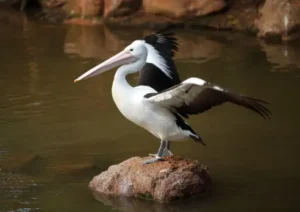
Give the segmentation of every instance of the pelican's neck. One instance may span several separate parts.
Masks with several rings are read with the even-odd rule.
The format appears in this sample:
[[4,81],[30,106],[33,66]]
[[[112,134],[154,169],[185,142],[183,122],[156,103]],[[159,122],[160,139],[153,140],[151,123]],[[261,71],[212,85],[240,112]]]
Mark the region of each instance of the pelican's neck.
[[115,74],[114,79],[114,83],[120,83],[124,81],[126,81],[126,76],[129,74],[138,72],[140,70],[136,70],[134,69],[130,66],[131,64],[127,65],[124,65],[118,68]]
[[126,79],[126,77],[128,74],[135,73],[141,70],[143,66],[144,66],[146,61],[146,57],[141,59],[133,63],[124,65],[118,68],[117,72],[115,74],[113,83],[113,87],[117,86],[118,87],[128,88],[132,88],[132,86],[130,86]]
[[121,112],[123,111],[124,107],[126,107],[127,103],[127,102],[130,98],[133,90],[133,87],[127,82],[126,77],[128,74],[137,72],[143,67],[145,63],[146,58],[143,63],[143,61],[136,61],[135,63],[124,65],[119,68],[115,74],[113,83],[112,88],[112,93],[113,99],[115,103]]

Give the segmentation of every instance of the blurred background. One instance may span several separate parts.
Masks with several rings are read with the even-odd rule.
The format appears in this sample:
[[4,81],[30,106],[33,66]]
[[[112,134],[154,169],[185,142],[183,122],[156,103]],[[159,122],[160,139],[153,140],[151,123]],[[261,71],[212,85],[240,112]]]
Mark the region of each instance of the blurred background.
[[[163,1],[147,0],[80,0],[0,0],[0,71],[0,211],[175,211],[299,211],[300,170],[299,137],[300,43],[298,39],[299,13],[300,4],[296,1],[256,0],[231,1],[219,0],[209,1],[167,0]],[[74,85],[73,80],[87,70],[121,50],[130,43],[167,25],[173,25],[180,46],[175,58],[176,65],[182,79],[195,76],[241,93],[268,101],[273,114],[271,120],[265,120],[248,110],[228,104],[213,109],[206,113],[190,118],[189,122],[206,143],[206,148],[192,141],[172,143],[172,153],[199,161],[209,166],[213,184],[211,191],[202,196],[178,201],[167,205],[137,199],[99,198],[93,196],[88,188],[88,183],[92,178],[112,165],[134,156],[145,156],[157,150],[159,141],[147,132],[126,120],[116,108],[111,96],[111,88],[114,71]],[[129,76],[130,83],[135,86],[138,74]]]

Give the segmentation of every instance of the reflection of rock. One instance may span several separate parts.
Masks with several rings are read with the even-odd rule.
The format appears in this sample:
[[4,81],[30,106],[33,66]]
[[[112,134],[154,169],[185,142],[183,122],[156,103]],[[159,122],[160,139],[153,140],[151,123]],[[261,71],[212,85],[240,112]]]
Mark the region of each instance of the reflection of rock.
[[[130,30],[129,32],[122,30],[113,30],[102,27],[93,27],[74,25],[70,27],[65,40],[65,53],[70,54],[76,54],[84,58],[96,58],[105,59],[122,50],[127,45],[136,39],[139,39],[152,32],[146,31],[135,32],[134,38]],[[176,59],[183,60],[191,60],[199,62],[205,62],[208,60],[218,57],[222,50],[222,45],[216,41],[207,39],[206,37],[195,34],[183,34],[179,33],[176,37],[178,38],[179,50],[176,54]]]
[[129,15],[135,12],[140,8],[142,0],[116,0],[112,1],[110,0],[105,0],[105,6],[104,15],[105,17],[110,16],[116,17],[117,16],[122,16]]
[[110,206],[117,209],[118,211],[127,212],[164,212],[168,211],[169,212],[182,212],[184,208],[182,207],[178,207],[178,205],[163,204],[152,202],[154,201],[147,201],[139,199],[128,198],[124,197],[116,197],[104,195],[102,194],[95,193],[93,194],[95,198],[95,199],[101,202],[106,205]]
[[261,16],[256,22],[257,28],[258,26],[259,31],[258,35],[261,37],[280,40],[281,39],[285,40],[290,39],[296,37],[291,35],[299,28],[300,22],[300,1],[280,0],[266,0],[265,5],[260,9]]
[[133,157],[119,164],[111,166],[108,170],[95,177],[90,183],[89,186],[94,193],[119,196],[138,197],[149,199],[153,199],[162,202],[168,202],[168,201],[200,193],[209,187],[210,183],[210,178],[207,169],[196,161],[192,161],[177,157],[169,157],[164,161],[159,162],[147,165],[142,165],[142,163],[146,158]]
[[28,175],[38,175],[46,171],[46,166],[48,162],[47,158],[45,158],[39,155],[35,155],[32,159],[28,161],[24,164],[23,164],[21,168],[22,172],[27,174]]
[[211,59],[216,58],[220,55],[222,49],[222,45],[216,41],[210,40],[203,36],[191,35],[192,34],[187,34],[183,36],[177,36],[178,38],[178,42],[180,45],[179,50],[176,54],[176,59],[185,60],[191,61],[191,60],[199,62],[206,62]]
[[290,68],[294,66],[296,67],[300,67],[300,60],[299,62],[300,55],[299,50],[299,46],[290,45],[286,44],[287,45],[279,44],[266,44],[263,40],[260,44],[262,49],[266,54],[267,59],[270,63],[275,65],[273,69],[273,71],[287,71],[292,69]]
[[68,54],[76,54],[83,58],[98,58],[105,59],[111,56],[118,51],[124,48],[126,43],[123,42],[121,38],[115,36],[111,31],[104,27],[94,27],[74,25],[70,27],[65,40],[64,51]]
[[153,14],[160,15],[177,18],[184,17],[191,17],[208,15],[208,14],[222,10],[226,5],[226,2],[223,0],[200,0],[202,1],[189,0],[143,0],[143,7],[146,13],[149,14]]
[[74,25],[70,27],[65,40],[64,51],[68,54],[76,54],[83,58],[98,57],[103,53],[104,53],[103,49],[104,35],[103,28],[90,27],[84,26]]

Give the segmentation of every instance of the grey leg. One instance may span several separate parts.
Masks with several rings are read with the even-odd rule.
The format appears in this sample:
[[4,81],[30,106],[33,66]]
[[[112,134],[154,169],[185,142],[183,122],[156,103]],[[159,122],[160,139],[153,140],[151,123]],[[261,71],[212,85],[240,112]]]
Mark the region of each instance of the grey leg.
[[158,153],[154,154],[149,154],[149,156],[158,157],[160,151],[161,152],[162,150],[162,156],[167,145],[167,141],[163,141],[163,139],[160,144],[160,146],[158,150]]
[[166,148],[164,150],[163,156],[172,156],[173,155],[171,151],[170,150],[170,141],[166,141]]
[[163,154],[164,154],[164,150],[166,149],[167,142],[165,141],[161,141],[160,147],[159,147],[158,152],[159,153],[152,155],[156,157],[149,160],[143,162],[143,165],[152,163],[157,161],[162,160]]
[[[170,141],[163,141],[166,143],[164,144],[165,146],[162,157],[167,156],[172,156],[173,154],[170,150]],[[151,156],[156,157],[159,155],[157,154],[148,154]],[[160,147],[161,149],[162,147],[162,143]]]

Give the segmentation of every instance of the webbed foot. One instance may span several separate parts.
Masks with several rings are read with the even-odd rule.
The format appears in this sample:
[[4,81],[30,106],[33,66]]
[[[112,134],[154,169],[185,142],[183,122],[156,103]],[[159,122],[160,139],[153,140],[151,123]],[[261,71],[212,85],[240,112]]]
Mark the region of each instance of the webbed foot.
[[157,157],[150,159],[143,162],[142,161],[142,165],[150,164],[158,161],[162,161],[165,160],[161,157]]
[[[174,155],[173,154],[169,149],[164,149],[163,153],[161,157],[170,156]],[[149,156],[156,157],[158,157],[158,154],[149,154]]]
[[165,149],[163,155],[164,156],[172,156],[173,154],[169,149]]

